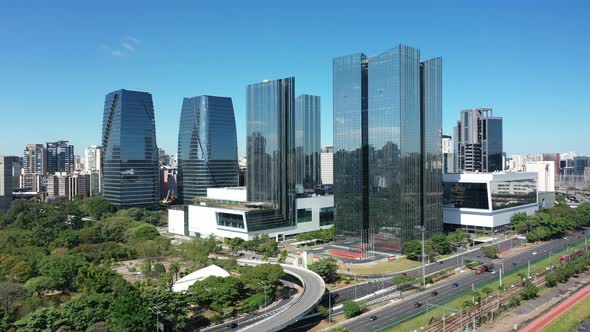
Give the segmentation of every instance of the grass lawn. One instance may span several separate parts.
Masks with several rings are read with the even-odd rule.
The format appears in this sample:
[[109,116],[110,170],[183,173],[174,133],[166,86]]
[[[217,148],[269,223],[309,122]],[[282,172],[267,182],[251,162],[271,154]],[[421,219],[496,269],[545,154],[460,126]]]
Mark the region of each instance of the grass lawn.
[[410,260],[404,257],[391,261],[383,261],[360,264],[339,264],[339,270],[349,272],[360,275],[359,276],[367,274],[379,274],[383,273],[396,272],[405,270],[420,266],[420,262]]
[[569,309],[563,314],[541,331],[544,332],[553,332],[570,331],[574,331],[574,328],[587,319],[590,318],[590,297],[587,297]]
[[[426,328],[432,317],[438,318],[442,317],[443,313],[450,314],[449,310],[440,308],[429,310],[428,314],[419,311],[407,320],[386,330],[390,332],[397,331],[409,331],[418,330],[422,327]],[[460,309],[465,301],[472,299],[470,290],[459,294],[443,304],[445,307],[450,308]],[[508,286],[519,282],[519,273],[527,273],[528,268],[525,264],[525,266],[511,272],[507,275],[502,277],[504,286]],[[549,258],[543,257],[531,261],[531,274],[537,273],[545,270],[549,263]],[[559,256],[576,249],[584,246],[584,239],[574,245],[570,245],[568,249],[564,249],[551,255],[550,259],[551,263],[555,265],[559,263]],[[486,287],[497,291],[499,284],[499,278],[494,280],[475,286],[477,290]],[[463,273],[475,273],[470,270]]]

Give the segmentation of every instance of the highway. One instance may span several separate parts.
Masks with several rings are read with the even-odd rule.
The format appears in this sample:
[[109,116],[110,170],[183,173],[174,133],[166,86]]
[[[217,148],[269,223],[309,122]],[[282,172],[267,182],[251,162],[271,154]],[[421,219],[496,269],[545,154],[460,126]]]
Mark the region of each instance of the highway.
[[[332,292],[332,297],[335,305],[340,304],[346,300],[351,299],[355,299],[380,290],[386,288],[393,286],[391,278],[399,274],[404,273],[411,275],[422,276],[422,267],[417,267],[410,270],[402,271],[395,273],[390,273],[385,276],[376,275],[366,283],[357,284],[356,286],[351,286]],[[483,255],[481,247],[476,250],[469,252],[466,251],[454,257],[447,258],[425,266],[426,275],[449,268],[455,268],[461,265],[462,261],[460,257],[476,259],[480,260]],[[507,239],[495,243],[499,250],[501,251],[520,245],[520,241],[516,240]]]
[[[300,280],[303,286],[303,291],[292,299],[282,303],[273,310],[256,318],[248,320],[240,324],[239,328],[233,331],[277,331],[297,321],[310,311],[313,310],[323,297],[325,290],[325,284],[322,278],[312,271],[306,269],[284,264],[281,264],[285,272]],[[267,262],[247,260],[238,260],[239,263],[245,265],[255,265]],[[229,326],[224,327],[229,330]]]
[[[487,272],[477,275],[472,271],[469,270],[439,285],[435,285],[415,295],[411,295],[409,299],[403,300],[398,303],[374,310],[359,317],[348,321],[342,324],[351,331],[378,331],[386,329],[398,323],[403,319],[411,315],[416,315],[425,311],[428,304],[440,304],[444,302],[448,299],[470,290],[473,285],[477,285],[491,280],[499,278],[499,273],[494,275]],[[578,242],[577,234],[571,234],[566,241],[562,239],[552,241],[527,249],[510,257],[495,261],[496,268],[497,272],[501,266],[500,262],[504,262],[505,273],[528,265],[528,261],[536,260],[547,256],[551,252],[556,252],[565,248],[567,244]],[[415,306],[416,301],[424,303],[418,310]],[[369,317],[374,315],[378,318],[374,321],[369,321]],[[438,292],[437,296],[431,295],[434,290]],[[452,284],[458,282],[458,288]],[[536,251],[536,255],[532,254]]]

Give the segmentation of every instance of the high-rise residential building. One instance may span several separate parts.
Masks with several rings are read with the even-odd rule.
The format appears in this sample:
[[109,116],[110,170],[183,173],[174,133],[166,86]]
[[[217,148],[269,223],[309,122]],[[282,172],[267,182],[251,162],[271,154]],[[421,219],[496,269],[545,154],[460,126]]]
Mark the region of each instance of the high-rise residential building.
[[159,159],[160,166],[170,166],[170,155],[168,155],[164,149],[158,149]]
[[401,251],[406,240],[420,238],[422,228],[428,236],[442,231],[442,156],[441,151],[442,129],[441,113],[442,103],[441,74],[442,60],[437,58],[421,62],[419,50],[404,45],[400,45],[375,56],[368,57],[361,53],[338,57],[333,60],[334,150],[334,187],[336,242],[358,250]]
[[278,219],[267,224],[268,228],[292,225],[295,219],[293,213],[293,207],[297,177],[295,163],[294,145],[295,141],[295,77],[273,80],[266,80],[260,83],[248,85],[246,89],[247,109],[247,201],[266,202],[274,204],[278,210]]
[[21,188],[26,188],[33,191],[39,192],[43,190],[42,179],[47,173],[47,153],[45,147],[41,144],[27,144],[23,154],[23,163]]
[[62,141],[50,142],[46,142],[47,156],[47,173],[51,175],[55,173],[60,172],[72,173],[75,169],[74,146],[70,145],[68,141]]
[[199,96],[190,98],[184,98],[181,113],[178,141],[178,192],[180,200],[184,204],[191,204],[194,197],[207,195],[207,188],[214,187],[229,187],[238,185],[238,170],[237,141],[235,119],[232,101],[230,97]]
[[12,200],[13,185],[12,166],[12,158],[7,156],[0,156],[0,211],[6,211],[10,207]]
[[320,145],[321,125],[321,114],[320,97],[316,96],[304,94],[296,97],[295,104],[295,158],[298,169],[296,173],[301,178],[294,180],[298,184],[302,184],[304,189],[312,189],[321,184],[320,163],[321,143]]
[[74,155],[74,170],[77,171],[82,171],[84,168],[83,162],[80,155]]
[[559,176],[561,173],[561,168],[560,170],[561,165],[560,154],[558,153],[543,153],[542,155],[543,161],[553,161],[553,165],[554,169],[553,174],[555,178],[554,181],[555,183],[559,183]]
[[442,135],[442,145],[443,167],[443,173],[455,173],[455,161],[453,145],[452,140],[452,136],[446,135]]
[[455,149],[455,153],[457,160],[456,164],[458,172],[491,172],[504,170],[503,153],[503,139],[502,118],[493,116],[492,109],[488,108],[480,108],[476,109],[470,109],[462,111],[460,118],[454,130]]
[[238,160],[239,174],[239,186],[244,187],[247,185],[246,179],[247,177],[247,158],[243,157]]
[[22,173],[23,165],[23,158],[18,156],[9,156],[10,159],[12,163],[12,186],[13,190],[16,189],[20,188],[20,178]]
[[178,168],[169,166],[160,166],[160,198],[166,201],[170,201],[177,197],[178,193],[178,188],[177,184],[178,178]]
[[65,172],[57,172],[52,175],[48,175],[46,180],[47,186],[47,199],[52,200],[58,198],[66,198],[70,200],[74,199],[74,197],[89,197],[90,191],[90,175],[86,174],[82,174],[78,172],[74,172],[72,175]]
[[322,184],[333,184],[333,159],[334,153],[333,146],[327,146],[322,150],[321,157],[321,178]]
[[125,90],[118,90],[106,95],[103,115],[102,148],[101,161],[103,196],[118,208],[138,207],[143,208],[157,208],[159,204],[159,167],[153,102],[151,94],[144,92]]
[[555,161],[529,161],[525,166],[524,172],[537,173],[537,186],[539,192],[555,192]]
[[99,171],[100,173],[101,167],[101,154],[102,148],[98,145],[90,145],[85,149],[84,158],[84,168],[87,173],[91,173],[93,171]]
[[100,195],[102,191],[102,187],[101,182],[102,178],[100,172],[95,170],[90,171],[85,173],[88,174],[89,178],[89,196],[92,197]]

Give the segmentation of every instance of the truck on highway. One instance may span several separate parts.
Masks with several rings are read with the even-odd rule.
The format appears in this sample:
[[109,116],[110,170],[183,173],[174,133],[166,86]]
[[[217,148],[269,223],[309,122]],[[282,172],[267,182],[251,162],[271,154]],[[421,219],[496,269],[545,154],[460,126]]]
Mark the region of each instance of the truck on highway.
[[488,272],[494,271],[494,264],[492,263],[486,263],[479,265],[475,270],[476,274],[478,275],[482,273],[487,271]]

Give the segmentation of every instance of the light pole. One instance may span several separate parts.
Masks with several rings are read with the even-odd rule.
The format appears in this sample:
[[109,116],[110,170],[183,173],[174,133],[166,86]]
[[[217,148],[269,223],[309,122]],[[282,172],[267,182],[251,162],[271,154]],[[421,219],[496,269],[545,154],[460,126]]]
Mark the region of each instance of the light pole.
[[270,287],[263,282],[259,282],[259,286],[260,284],[263,287],[265,296],[265,309],[267,305],[267,294],[266,289]]
[[[157,323],[156,328],[156,332],[159,332],[160,330],[160,329],[159,315],[162,313],[157,306],[149,307],[149,308],[152,312],[152,313],[156,314],[156,319]],[[163,327],[162,330],[163,332]]]
[[425,236],[424,231],[425,233],[424,225],[419,225],[421,226],[415,226],[415,229],[420,229],[421,231],[421,245],[422,243],[421,250],[421,254],[422,272],[422,279],[423,287],[427,286],[426,285],[425,278]]

